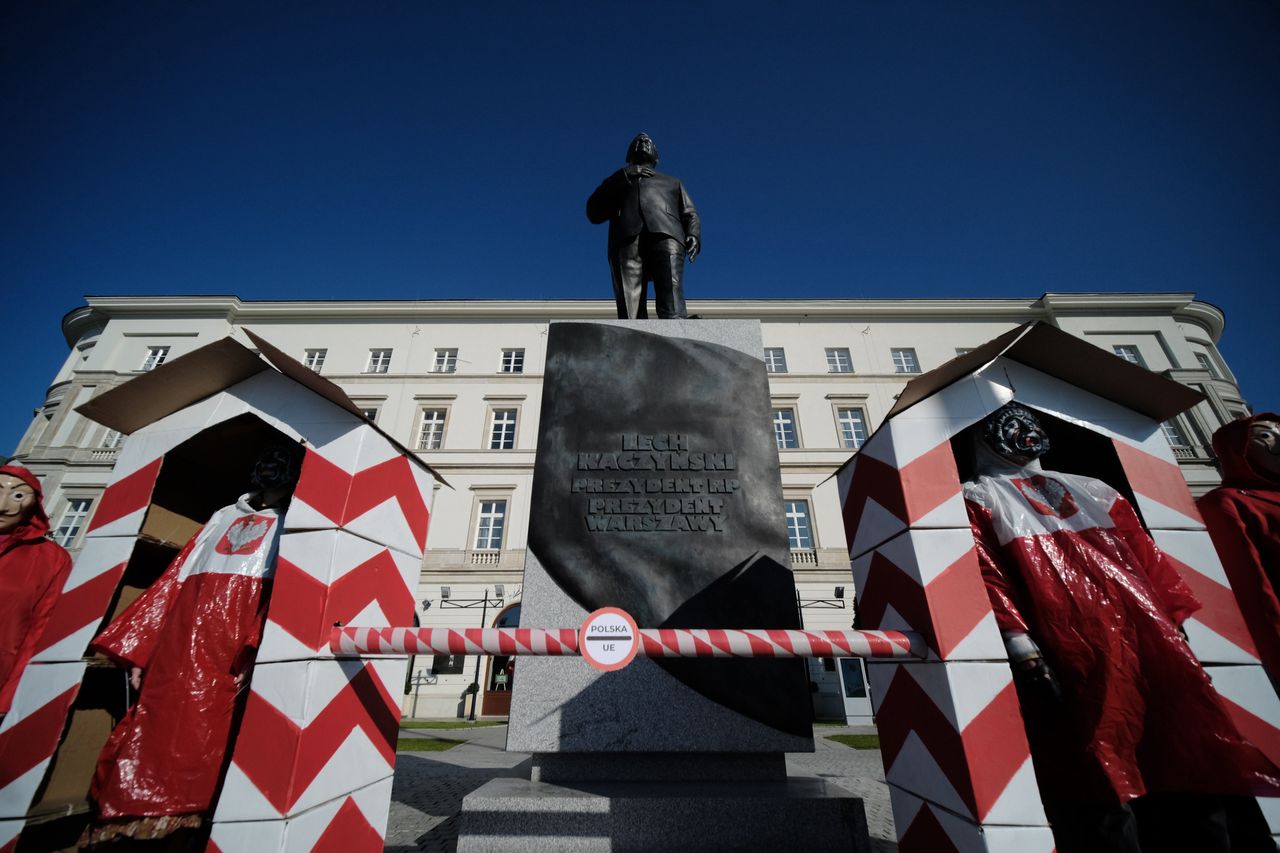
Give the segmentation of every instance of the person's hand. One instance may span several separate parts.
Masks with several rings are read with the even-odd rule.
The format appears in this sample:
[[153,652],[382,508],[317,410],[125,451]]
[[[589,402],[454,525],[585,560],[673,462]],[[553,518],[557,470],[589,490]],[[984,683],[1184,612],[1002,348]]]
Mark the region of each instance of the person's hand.
[[650,166],[637,164],[632,164],[624,168],[624,173],[629,180],[635,180],[652,177],[655,173],[654,169]]
[[686,237],[685,244],[686,250],[688,257],[691,262],[695,260],[700,251],[700,240],[696,237],[691,235]]
[[234,674],[233,681],[236,688],[239,689],[245,686],[252,672],[254,663],[252,657],[243,667],[240,671]]
[[1013,668],[1014,678],[1026,688],[1055,701],[1060,701],[1062,697],[1062,689],[1053,671],[1041,656],[1018,661]]
[[143,668],[135,666],[130,668],[128,678],[130,686],[136,691],[140,690],[143,672]]

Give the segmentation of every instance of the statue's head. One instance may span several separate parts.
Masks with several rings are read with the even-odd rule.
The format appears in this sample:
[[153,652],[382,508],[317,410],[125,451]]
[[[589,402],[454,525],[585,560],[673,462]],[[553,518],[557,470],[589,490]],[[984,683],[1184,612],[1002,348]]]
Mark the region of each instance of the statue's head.
[[658,154],[656,145],[648,135],[642,132],[631,141],[627,151],[626,162],[630,164],[645,165],[655,165],[658,161]]
[[1050,449],[1050,441],[1038,419],[1032,411],[1012,401],[986,418],[982,433],[982,440],[993,451],[1006,460],[1018,465],[1025,465],[1038,458]]

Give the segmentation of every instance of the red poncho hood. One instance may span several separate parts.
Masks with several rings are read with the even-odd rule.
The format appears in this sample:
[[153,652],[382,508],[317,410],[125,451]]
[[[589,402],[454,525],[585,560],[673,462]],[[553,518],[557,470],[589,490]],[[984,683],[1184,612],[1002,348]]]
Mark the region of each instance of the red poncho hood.
[[13,530],[10,535],[18,539],[26,540],[43,538],[48,532],[50,528],[49,520],[43,507],[43,495],[41,486],[39,481],[31,471],[24,467],[16,465],[0,466],[0,474],[12,476],[22,480],[34,490],[36,498],[36,502],[28,519]]
[[1268,420],[1280,422],[1280,415],[1267,412],[1239,419],[1223,426],[1213,436],[1212,445],[1220,464],[1224,487],[1280,489],[1280,483],[1262,473],[1255,470],[1247,457],[1250,425],[1259,420]]

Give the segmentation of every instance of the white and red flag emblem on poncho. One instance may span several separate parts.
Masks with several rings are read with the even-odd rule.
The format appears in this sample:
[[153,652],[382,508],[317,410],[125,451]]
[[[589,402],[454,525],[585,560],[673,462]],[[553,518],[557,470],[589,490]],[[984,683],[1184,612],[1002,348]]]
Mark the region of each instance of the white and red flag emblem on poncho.
[[1014,484],[1034,509],[1041,514],[1066,519],[1075,514],[1079,509],[1072,495],[1062,483],[1052,478],[1038,475],[1027,478],[1011,478]]
[[215,551],[220,554],[230,555],[254,554],[274,523],[274,518],[262,515],[252,515],[237,519],[231,524],[215,546]]

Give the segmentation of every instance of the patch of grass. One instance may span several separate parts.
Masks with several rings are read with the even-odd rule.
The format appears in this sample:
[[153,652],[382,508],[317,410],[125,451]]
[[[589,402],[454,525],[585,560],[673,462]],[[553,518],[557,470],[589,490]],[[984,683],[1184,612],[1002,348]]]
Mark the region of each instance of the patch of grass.
[[437,721],[400,721],[400,727],[407,729],[456,729],[506,725],[505,721],[484,720],[473,722],[462,720],[441,720]]
[[878,735],[872,734],[841,734],[839,735],[829,735],[825,737],[828,740],[834,741],[855,749],[871,750],[880,748],[880,740]]
[[457,746],[460,742],[427,737],[402,737],[397,740],[397,751],[411,751],[415,752],[430,751],[445,751]]

